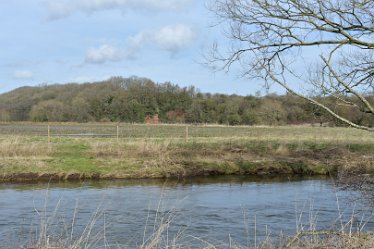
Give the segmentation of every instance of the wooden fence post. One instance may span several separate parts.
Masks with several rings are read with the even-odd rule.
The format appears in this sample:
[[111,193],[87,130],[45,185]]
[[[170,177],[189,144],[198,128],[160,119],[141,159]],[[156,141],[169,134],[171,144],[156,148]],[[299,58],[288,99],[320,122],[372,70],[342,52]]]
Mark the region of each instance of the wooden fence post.
[[48,123],[48,129],[47,127],[48,131],[48,143],[52,142],[51,141],[50,136],[50,126]]
[[186,126],[185,137],[185,141],[188,142],[189,134],[188,126]]
[[117,143],[119,140],[119,126],[117,124],[117,131],[116,135],[117,139]]

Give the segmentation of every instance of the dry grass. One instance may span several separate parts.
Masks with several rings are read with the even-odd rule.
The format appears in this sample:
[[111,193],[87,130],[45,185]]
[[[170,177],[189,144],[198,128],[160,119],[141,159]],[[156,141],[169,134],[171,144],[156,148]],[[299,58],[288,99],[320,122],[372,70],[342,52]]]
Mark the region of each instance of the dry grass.
[[55,152],[55,148],[46,142],[41,140],[23,136],[2,136],[0,139],[0,157],[5,158],[10,157],[14,158],[35,157],[49,157]]
[[[374,234],[368,233],[367,234],[355,235],[349,236],[345,234],[331,234],[324,237],[303,238],[291,244],[276,242],[265,241],[256,246],[243,246],[230,241],[230,245],[226,248],[233,249],[370,249],[374,248]],[[217,246],[212,242],[205,241],[201,240],[200,246],[181,244],[178,240],[178,238],[171,239],[166,243],[165,238],[169,224],[162,224],[155,232],[145,243],[137,247],[139,249],[174,249],[181,248],[212,249],[222,248],[221,246]],[[84,241],[83,237],[70,244],[58,242],[53,242],[48,240],[42,244],[38,243],[27,247],[24,249],[76,249],[83,248],[87,249],[96,248],[110,248],[123,249],[128,248],[119,246],[113,247],[98,246],[97,244],[103,244],[99,238],[94,244],[95,245],[82,243]],[[195,241],[200,240],[195,237]]]
[[[369,249],[374,248],[374,232],[363,232],[367,221],[362,220],[356,224],[358,218],[363,218],[362,214],[354,213],[348,218],[343,218],[339,209],[335,210],[338,217],[335,221],[338,226],[332,226],[334,230],[316,230],[318,217],[318,212],[311,210],[298,214],[296,222],[297,232],[292,236],[276,235],[281,233],[268,233],[260,240],[256,237],[257,233],[249,235],[246,226],[242,241],[247,241],[246,245],[240,244],[231,239],[230,233],[227,240],[222,241],[210,241],[197,237],[205,235],[186,234],[184,230],[177,230],[173,229],[175,218],[178,213],[176,207],[169,207],[163,203],[163,194],[161,194],[160,199],[156,205],[155,214],[145,217],[143,237],[136,238],[137,244],[129,248],[147,249],[174,249],[181,248],[216,249],[220,248],[237,249]],[[77,200],[71,221],[66,221],[59,215],[61,211],[59,207],[61,200],[60,198],[53,210],[48,210],[46,203],[40,210],[34,209],[40,220],[39,229],[33,230],[31,236],[32,240],[25,246],[15,245],[14,248],[31,249],[82,249],[110,248],[123,249],[130,247],[120,244],[115,244],[115,241],[107,241],[106,234],[114,223],[106,224],[105,204],[103,200],[92,213],[87,221],[82,221],[80,215],[79,204]],[[303,224],[302,215],[306,215],[310,218]],[[44,201],[48,202],[48,190]],[[87,225],[82,227],[82,222]],[[182,224],[178,223],[177,228]]]
[[[2,175],[33,172],[37,173],[68,174],[76,173],[88,178],[93,175],[105,178],[121,178],[160,177],[220,174],[277,174],[281,173],[314,174],[325,174],[336,171],[337,167],[347,170],[359,168],[374,172],[374,135],[370,133],[346,128],[278,127],[234,127],[212,126],[189,126],[189,137],[187,142],[185,136],[186,126],[160,125],[153,126],[120,124],[120,136],[111,138],[54,136],[49,144],[47,137],[31,135],[36,129],[45,128],[45,124],[17,123],[13,125],[0,126],[0,133],[5,130],[22,133],[26,135],[0,135],[0,162]],[[66,133],[100,134],[104,133],[113,134],[117,128],[114,124],[52,124],[52,135],[57,132]]]
[[[147,249],[175,249],[179,248],[216,249],[220,248],[237,249],[369,249],[374,248],[374,234],[369,232],[367,233],[353,233],[349,230],[333,231],[319,231],[311,230],[297,232],[294,236],[287,237],[275,238],[268,236],[262,241],[252,238],[256,241],[246,245],[242,245],[237,243],[229,237],[228,241],[224,242],[217,242],[204,240],[194,235],[185,234],[182,230],[175,234],[169,232],[175,215],[172,210],[168,211],[158,209],[154,221],[146,221],[144,227],[144,234],[141,242],[138,246],[130,248]],[[18,246],[14,248],[33,249],[78,249],[82,248],[86,249],[101,248],[110,249],[108,248],[124,249],[129,247],[117,244],[110,246],[106,238],[106,232],[109,226],[105,223],[105,219],[101,206],[97,208],[84,228],[78,235],[73,236],[78,207],[76,206],[74,212],[73,220],[67,225],[64,223],[62,236],[51,233],[51,223],[57,216],[58,207],[53,211],[51,217],[47,217],[40,213],[40,227],[35,241],[31,241],[24,247]],[[100,219],[104,219],[103,227],[97,228]],[[315,227],[315,224],[310,224],[309,227]],[[150,232],[146,228],[151,227]]]

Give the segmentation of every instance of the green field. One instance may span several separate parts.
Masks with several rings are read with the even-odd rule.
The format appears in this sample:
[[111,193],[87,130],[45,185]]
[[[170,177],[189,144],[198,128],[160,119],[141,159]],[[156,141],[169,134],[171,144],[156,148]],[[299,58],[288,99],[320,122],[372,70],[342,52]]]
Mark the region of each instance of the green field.
[[48,123],[0,123],[0,171],[3,181],[98,178],[136,178],[181,177],[200,175],[233,174],[334,174],[339,170],[372,171],[374,167],[374,133],[347,128],[308,127],[300,126],[270,127],[244,127],[187,125],[146,125],[107,123],[103,124],[95,123],[84,124],[70,123],[49,123],[49,138],[48,134]]

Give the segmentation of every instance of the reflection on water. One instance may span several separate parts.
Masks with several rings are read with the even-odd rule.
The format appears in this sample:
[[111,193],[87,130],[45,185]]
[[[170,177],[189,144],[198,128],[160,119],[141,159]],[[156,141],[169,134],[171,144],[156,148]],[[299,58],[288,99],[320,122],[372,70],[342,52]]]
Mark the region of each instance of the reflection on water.
[[52,188],[79,188],[83,187],[100,188],[122,187],[131,186],[149,186],[170,187],[174,187],[184,185],[197,185],[220,184],[235,184],[254,183],[254,182],[266,184],[267,183],[271,184],[275,182],[281,183],[282,182],[286,182],[308,180],[329,180],[332,178],[325,176],[295,176],[291,175],[287,176],[282,175],[280,176],[222,176],[200,177],[192,177],[177,179],[138,179],[116,180],[89,180],[81,182],[67,181],[44,183],[46,182],[15,184],[0,184],[0,190],[4,189],[25,190],[30,190]]
[[[60,238],[80,237],[92,220],[95,224],[90,235],[91,240],[98,236],[105,239],[99,241],[98,248],[107,245],[134,248],[148,238],[160,224],[170,224],[167,228],[168,239],[178,236],[178,240],[189,243],[211,242],[218,246],[227,244],[231,239],[242,245],[263,239],[267,236],[276,237],[280,234],[294,234],[297,228],[306,230],[315,225],[317,229],[339,229],[355,216],[354,229],[365,223],[365,229],[374,230],[374,223],[370,220],[371,209],[360,203],[351,203],[359,194],[351,191],[338,191],[334,186],[333,181],[327,178],[277,177],[211,177],[164,181],[158,180],[93,181],[74,183],[68,182],[44,184],[9,184],[0,186],[0,235],[1,247],[5,247],[33,239],[38,231],[41,223],[49,225],[48,231]],[[44,218],[48,219],[45,223]]]

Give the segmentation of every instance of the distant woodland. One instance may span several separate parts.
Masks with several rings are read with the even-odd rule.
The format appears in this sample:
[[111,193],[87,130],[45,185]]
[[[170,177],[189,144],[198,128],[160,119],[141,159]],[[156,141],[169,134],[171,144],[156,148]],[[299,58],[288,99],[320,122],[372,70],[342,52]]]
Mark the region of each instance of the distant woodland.
[[[22,87],[7,93],[0,95],[0,121],[66,122],[71,121],[80,122],[103,121],[138,123],[143,123],[147,116],[151,117],[157,114],[161,123],[204,123],[238,125],[280,125],[293,124],[342,125],[317,107],[301,99],[290,94],[282,95],[271,94],[264,96],[248,96],[202,93],[194,87],[181,87],[170,82],[162,83],[156,83],[149,79],[136,77],[125,78],[119,77],[113,77],[105,81],[80,84],[63,84],[45,85],[34,87]],[[361,110],[356,110],[336,103],[336,99],[328,96],[320,97],[314,96],[338,112],[350,116],[355,123],[374,126],[374,119]],[[374,102],[374,96],[369,96],[369,101]],[[348,95],[341,98],[350,98]]]

